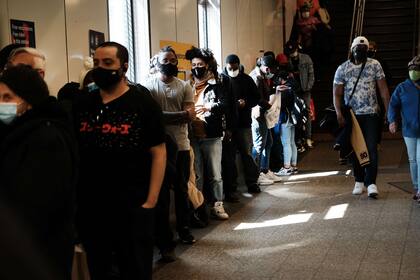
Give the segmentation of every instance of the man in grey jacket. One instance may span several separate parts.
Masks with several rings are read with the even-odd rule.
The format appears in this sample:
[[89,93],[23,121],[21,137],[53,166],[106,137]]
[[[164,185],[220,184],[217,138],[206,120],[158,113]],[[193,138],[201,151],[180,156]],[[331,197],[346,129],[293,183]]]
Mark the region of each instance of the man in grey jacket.
[[[307,108],[310,108],[311,90],[314,84],[314,71],[312,59],[308,55],[298,52],[298,43],[295,41],[288,41],[285,46],[284,52],[288,57],[289,66],[292,71],[294,75],[295,80],[298,84],[301,90],[302,96],[305,102]],[[311,124],[310,117],[306,124],[305,130],[306,129],[305,133],[306,143],[309,148],[313,147]]]

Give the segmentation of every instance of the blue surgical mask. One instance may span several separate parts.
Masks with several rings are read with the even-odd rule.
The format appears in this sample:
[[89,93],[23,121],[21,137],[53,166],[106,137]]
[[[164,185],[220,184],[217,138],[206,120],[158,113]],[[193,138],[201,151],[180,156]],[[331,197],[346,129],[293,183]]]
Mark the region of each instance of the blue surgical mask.
[[17,108],[18,104],[16,103],[0,103],[0,121],[7,125],[11,124],[13,121],[17,116]]

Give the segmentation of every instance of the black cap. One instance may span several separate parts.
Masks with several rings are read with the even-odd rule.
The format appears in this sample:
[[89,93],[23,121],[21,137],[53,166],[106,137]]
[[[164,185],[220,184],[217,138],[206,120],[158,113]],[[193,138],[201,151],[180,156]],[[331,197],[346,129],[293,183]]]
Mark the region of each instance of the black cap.
[[20,64],[20,65],[9,67],[4,71],[0,77],[0,82],[5,84],[18,96],[34,107],[44,102],[48,98],[49,94],[48,86],[38,72],[29,66]]
[[261,65],[266,66],[270,68],[272,68],[276,66],[276,62],[275,58],[270,55],[266,56],[264,56],[260,58]]
[[234,54],[231,54],[226,57],[226,61],[225,62],[229,64],[240,64],[240,60],[238,56]]
[[414,57],[408,64],[408,69],[411,70],[420,70],[420,55],[418,55]]

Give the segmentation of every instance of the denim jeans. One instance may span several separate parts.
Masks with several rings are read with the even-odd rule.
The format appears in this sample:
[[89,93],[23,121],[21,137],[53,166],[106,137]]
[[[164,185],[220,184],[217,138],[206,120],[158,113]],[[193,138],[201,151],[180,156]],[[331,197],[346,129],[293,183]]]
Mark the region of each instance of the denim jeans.
[[255,161],[260,170],[269,169],[269,162],[272,143],[272,139],[271,132],[267,127],[265,120],[259,121],[252,119],[252,123],[251,127],[252,129],[253,147],[252,154]]
[[256,187],[259,174],[259,170],[251,154],[252,146],[252,135],[251,128],[237,128],[233,133],[231,142],[223,141],[222,164],[222,176],[225,195],[233,193],[237,191],[237,180],[238,174],[236,162],[236,158],[237,152],[239,152],[241,159],[244,172],[243,172],[246,185],[249,188]]
[[377,146],[378,142],[379,116],[376,114],[370,114],[368,115],[356,115],[359,124],[363,134],[369,154],[370,162],[367,166],[362,167],[359,163],[355,154],[353,152],[353,169],[356,182],[364,182],[367,187],[371,184],[376,184],[377,171],[378,167],[378,157]]
[[414,138],[404,137],[404,140],[407,148],[408,160],[409,158],[410,171],[413,187],[416,192],[418,191],[418,188],[420,176],[420,138]]
[[291,165],[296,166],[297,164],[297,149],[295,141],[295,126],[289,123],[285,123],[281,124],[281,140],[283,147],[283,158],[284,166],[289,166]]
[[222,142],[221,138],[208,138],[206,139],[194,139],[192,142],[192,146],[194,151],[195,157],[194,166],[196,174],[196,184],[198,189],[206,193],[203,189],[205,185],[210,187],[209,193],[214,197],[207,199],[210,201],[215,199],[217,201],[223,201],[223,184],[221,172],[222,146]]

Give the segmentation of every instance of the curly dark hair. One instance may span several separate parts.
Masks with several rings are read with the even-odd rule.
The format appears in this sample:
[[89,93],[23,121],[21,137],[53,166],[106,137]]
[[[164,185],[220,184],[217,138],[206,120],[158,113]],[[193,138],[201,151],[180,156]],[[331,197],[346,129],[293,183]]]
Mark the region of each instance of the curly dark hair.
[[214,57],[213,53],[210,49],[204,48],[200,48],[192,47],[191,49],[186,52],[185,56],[187,60],[191,61],[195,58],[198,58],[203,60],[209,67],[209,71],[213,73],[214,77],[217,79],[218,75],[217,68],[217,62],[215,58]]

